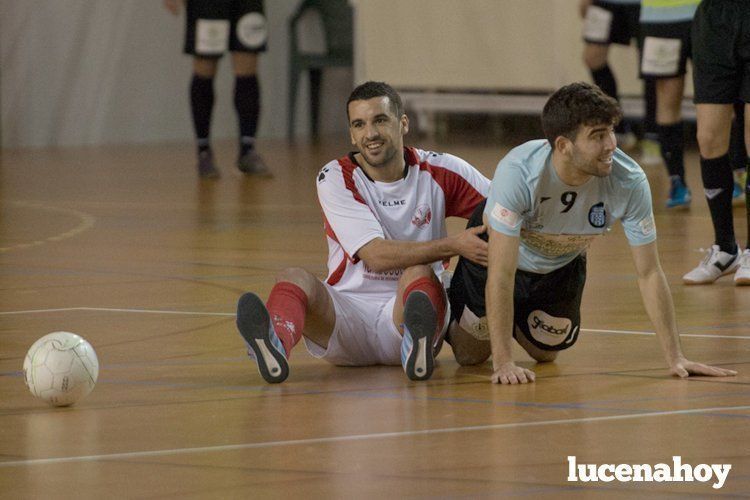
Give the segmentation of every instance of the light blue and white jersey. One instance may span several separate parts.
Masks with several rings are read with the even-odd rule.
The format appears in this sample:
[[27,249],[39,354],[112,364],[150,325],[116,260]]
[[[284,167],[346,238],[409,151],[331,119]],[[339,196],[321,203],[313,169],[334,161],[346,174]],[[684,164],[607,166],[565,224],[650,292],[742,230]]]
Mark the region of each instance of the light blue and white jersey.
[[637,163],[618,149],[614,153],[612,171],[608,177],[593,177],[581,186],[569,186],[561,181],[551,163],[552,149],[546,139],[530,141],[511,150],[499,163],[494,175],[485,209],[486,220],[492,229],[507,235],[520,237],[518,269],[544,274],[564,266],[587,249],[595,237],[609,231],[616,220],[621,220],[629,243],[634,246],[648,244],[656,239],[650,190],[646,175]]
[[694,15],[701,0],[641,0],[640,23],[675,23],[692,21]]

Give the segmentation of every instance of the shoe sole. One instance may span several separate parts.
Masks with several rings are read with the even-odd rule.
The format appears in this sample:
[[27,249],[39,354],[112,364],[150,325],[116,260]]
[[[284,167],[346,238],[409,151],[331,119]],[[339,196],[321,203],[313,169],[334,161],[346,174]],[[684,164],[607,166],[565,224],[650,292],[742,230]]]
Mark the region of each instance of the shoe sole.
[[269,335],[270,327],[270,316],[262,300],[256,295],[252,293],[245,293],[239,300],[237,310],[237,318],[236,322],[239,332],[249,347],[254,353],[260,374],[268,383],[281,383],[289,376],[289,366],[286,358],[272,343]]
[[743,277],[739,278],[735,277],[734,281],[735,285],[740,286],[746,286],[750,285],[750,277]]
[[437,326],[436,312],[429,298],[424,292],[414,291],[408,296],[404,309],[404,335],[410,335],[412,343],[411,350],[408,354],[404,365],[404,369],[409,379],[416,381],[426,380],[431,377],[434,368],[433,341]]

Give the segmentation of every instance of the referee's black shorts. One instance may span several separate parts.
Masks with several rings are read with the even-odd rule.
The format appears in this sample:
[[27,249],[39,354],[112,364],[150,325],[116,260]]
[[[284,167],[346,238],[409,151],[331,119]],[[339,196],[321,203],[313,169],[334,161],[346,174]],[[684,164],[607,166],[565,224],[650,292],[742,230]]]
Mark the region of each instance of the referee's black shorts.
[[694,103],[713,104],[732,104],[738,100],[750,103],[750,0],[703,0],[697,10],[693,21],[692,34],[694,77]]
[[266,50],[268,35],[263,0],[186,0],[186,31],[184,49],[185,53],[202,57],[215,58],[221,57],[226,51],[258,53]]

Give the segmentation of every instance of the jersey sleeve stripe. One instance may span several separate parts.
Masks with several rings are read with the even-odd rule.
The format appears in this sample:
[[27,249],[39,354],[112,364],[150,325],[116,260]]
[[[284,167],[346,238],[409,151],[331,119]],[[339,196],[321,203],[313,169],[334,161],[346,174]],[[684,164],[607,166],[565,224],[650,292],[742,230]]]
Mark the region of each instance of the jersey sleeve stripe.
[[353,172],[358,166],[352,163],[348,157],[340,159],[339,161],[342,171],[345,186],[352,194],[354,199],[360,203],[366,205],[365,201],[359,192],[354,181]]
[[447,168],[432,165],[427,162],[420,162],[420,170],[427,170],[435,181],[441,188],[444,192],[446,205],[445,217],[454,216],[468,219],[472,214],[477,205],[483,201],[484,197],[468,180],[457,173]]
[[327,280],[327,284],[332,286],[337,284],[343,276],[346,269],[347,262],[348,258],[344,257],[338,267],[331,273]]

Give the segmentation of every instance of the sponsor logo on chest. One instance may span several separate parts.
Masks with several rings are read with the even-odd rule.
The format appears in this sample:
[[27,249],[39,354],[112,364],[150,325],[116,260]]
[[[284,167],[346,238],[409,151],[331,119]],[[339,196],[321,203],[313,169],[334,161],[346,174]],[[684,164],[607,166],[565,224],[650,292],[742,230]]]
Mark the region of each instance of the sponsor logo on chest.
[[406,205],[406,200],[404,199],[400,199],[402,200],[377,200],[378,204],[384,207],[397,207]]

